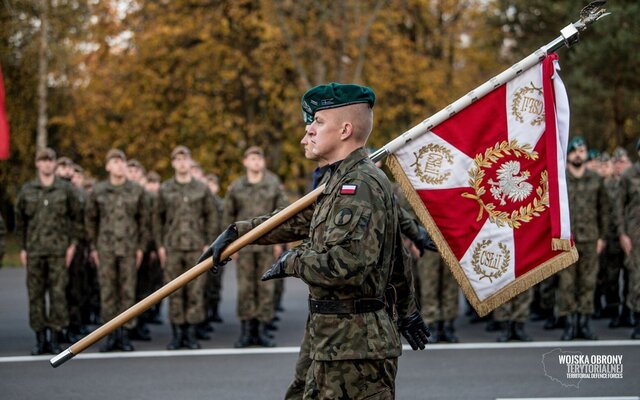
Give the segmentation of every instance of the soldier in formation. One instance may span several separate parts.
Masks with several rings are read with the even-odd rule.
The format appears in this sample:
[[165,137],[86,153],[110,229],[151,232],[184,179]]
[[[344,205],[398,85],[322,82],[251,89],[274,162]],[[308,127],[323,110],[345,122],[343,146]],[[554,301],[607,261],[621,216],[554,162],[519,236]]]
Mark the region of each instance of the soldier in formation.
[[604,249],[610,211],[609,197],[606,191],[603,179],[595,173],[586,169],[587,145],[582,137],[573,137],[568,146],[567,182],[571,217],[571,227],[574,241],[580,257],[576,263],[559,272],[557,296],[558,315],[564,319],[564,331],[561,340],[580,338],[591,340],[597,339],[597,335],[590,328],[590,317],[594,311],[594,297],[598,267],[598,256]]
[[[192,177],[191,170],[192,163],[190,150],[184,146],[178,146],[171,153],[172,165],[175,173],[173,178],[164,182],[158,192],[154,226],[156,230],[155,237],[160,263],[163,267],[165,282],[171,281],[192,267],[193,263],[207,246],[205,241],[207,237],[215,236],[218,232],[220,222],[212,194],[206,185]],[[173,336],[166,349],[175,350],[184,346],[190,349],[200,349],[197,334],[197,326],[205,320],[204,295],[206,276],[203,274],[169,296],[169,319],[171,323]],[[200,339],[209,339],[205,332],[200,332]]]
[[[56,154],[51,148],[37,150],[36,159],[37,177],[23,186],[18,195],[15,209],[17,234],[21,245],[20,258],[22,264],[27,270],[27,285],[29,301],[29,323],[36,335],[36,343],[31,353],[36,355],[48,352],[58,354],[61,350],[59,340],[62,330],[69,325],[69,315],[67,301],[68,268],[73,259],[78,241],[82,235],[80,222],[78,218],[82,213],[78,197],[71,184],[55,176]],[[47,294],[49,299],[49,307],[45,306]]]
[[[234,347],[242,348],[254,344],[266,347],[274,346],[269,330],[274,316],[274,282],[260,282],[261,276],[280,254],[282,250],[280,246],[260,246],[250,245],[241,250],[236,257],[236,267],[238,283],[238,294],[237,315],[241,323],[241,333]],[[236,221],[270,213],[275,210],[286,206],[288,202],[281,183],[278,177],[266,169],[264,154],[261,148],[254,146],[247,148],[244,154],[243,164],[246,170],[246,175],[232,182],[225,198],[223,218],[223,226],[229,225]]]
[[[144,190],[140,185],[127,179],[127,162],[125,154],[121,150],[112,149],[107,154],[105,168],[109,175],[108,179],[97,184],[90,195],[85,216],[86,229],[90,247],[90,255],[97,269],[100,288],[101,312],[103,322],[108,321],[135,304],[135,295],[137,271],[141,264],[143,256],[143,250],[148,242],[147,202]],[[107,352],[119,349],[126,351],[134,351],[128,332],[136,326],[135,318],[107,336],[107,338],[99,350]]]

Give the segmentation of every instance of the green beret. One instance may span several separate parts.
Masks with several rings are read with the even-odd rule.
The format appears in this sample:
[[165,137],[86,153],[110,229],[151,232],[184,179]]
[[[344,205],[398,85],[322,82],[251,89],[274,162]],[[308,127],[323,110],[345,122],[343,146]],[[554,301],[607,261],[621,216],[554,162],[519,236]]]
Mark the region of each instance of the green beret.
[[600,155],[600,151],[596,149],[590,149],[588,152],[588,158],[589,162],[591,160],[599,159]]
[[579,147],[586,147],[586,143],[584,139],[580,136],[577,136],[572,138],[569,142],[567,150],[567,154],[568,154],[575,150]]
[[321,110],[341,107],[354,104],[363,103],[367,103],[373,108],[375,101],[375,93],[368,87],[352,84],[342,84],[333,82],[329,84],[317,86],[309,90],[303,95],[301,103],[302,106],[303,118],[306,124],[310,124],[313,122],[315,113]]

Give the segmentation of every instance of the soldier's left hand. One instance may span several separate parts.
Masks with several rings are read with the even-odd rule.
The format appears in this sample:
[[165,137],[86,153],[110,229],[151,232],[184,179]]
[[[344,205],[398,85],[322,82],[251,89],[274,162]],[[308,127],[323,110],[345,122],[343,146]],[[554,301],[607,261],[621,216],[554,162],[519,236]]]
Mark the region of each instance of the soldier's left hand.
[[428,234],[425,228],[419,225],[418,229],[419,233],[418,237],[414,243],[420,252],[420,256],[424,255],[425,250],[433,251],[437,251],[435,244]]
[[398,327],[400,332],[411,346],[414,351],[419,349],[423,350],[428,342],[428,338],[430,333],[424,321],[421,316],[419,311],[415,311],[413,314],[398,321]]
[[69,268],[73,259],[75,252],[76,247],[74,243],[67,248],[65,258],[65,267],[68,268]]
[[143,252],[141,249],[137,249],[136,251],[135,258],[135,264],[137,270],[141,265],[143,260]]
[[265,281],[273,279],[284,278],[289,276],[293,276],[293,262],[295,258],[295,255],[290,249],[282,254],[270,268],[265,272],[261,278],[261,281]]

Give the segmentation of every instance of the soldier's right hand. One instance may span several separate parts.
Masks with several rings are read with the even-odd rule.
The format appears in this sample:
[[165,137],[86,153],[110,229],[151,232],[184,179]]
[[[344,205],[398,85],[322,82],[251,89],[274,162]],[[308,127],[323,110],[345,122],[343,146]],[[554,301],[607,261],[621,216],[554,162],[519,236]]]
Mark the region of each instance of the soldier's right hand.
[[633,247],[631,239],[629,236],[623,233],[624,234],[621,234],[619,238],[621,247],[626,256],[630,256]]
[[216,273],[219,267],[223,266],[232,259],[228,258],[224,260],[220,260],[223,250],[238,238],[238,232],[235,224],[232,224],[215,239],[204,253],[199,258],[197,262],[198,264],[210,257],[212,258],[213,264],[212,272]]

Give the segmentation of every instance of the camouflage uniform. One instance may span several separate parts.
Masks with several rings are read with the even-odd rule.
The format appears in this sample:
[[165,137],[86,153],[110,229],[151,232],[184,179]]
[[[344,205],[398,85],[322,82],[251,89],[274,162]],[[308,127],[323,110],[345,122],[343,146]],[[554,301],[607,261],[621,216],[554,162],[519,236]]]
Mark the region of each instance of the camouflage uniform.
[[[137,184],[128,180],[120,186],[113,185],[108,180],[97,183],[89,198],[85,215],[85,223],[91,250],[97,250],[99,256],[98,279],[100,287],[101,313],[103,322],[108,321],[135,304],[135,295],[137,272],[135,251],[144,249],[148,239],[148,229],[145,194],[144,189]],[[125,329],[132,329],[136,324],[135,318],[124,324]]]
[[[600,311],[601,317],[617,317],[620,303],[620,275],[624,262],[624,255],[619,242],[618,235],[617,220],[614,215],[616,211],[615,207],[611,207],[611,215],[606,235],[606,245],[605,249],[599,257],[599,263],[600,267],[598,275],[595,300],[596,311]],[[610,202],[612,205],[617,202],[619,185],[619,179],[613,177],[604,180],[606,190],[609,195]],[[605,307],[602,311],[601,298],[604,297],[605,303]]]
[[[396,206],[391,187],[386,177],[368,158],[364,148],[352,152],[333,172],[324,176],[327,186],[315,204],[257,241],[261,244],[288,242],[307,238],[302,244],[290,251],[295,255],[292,273],[307,283],[313,300],[342,300],[383,297],[387,283],[393,284],[397,294],[398,315],[402,317],[415,312],[417,308],[413,298],[412,274],[397,251],[402,251]],[[306,371],[304,398],[357,398],[378,395],[374,398],[393,398],[397,359],[401,352],[400,338],[394,322],[386,310],[350,314],[329,314],[310,312],[296,370],[296,379],[287,393],[287,398],[300,398],[300,376]],[[263,217],[236,224],[240,236],[268,218]],[[344,184],[357,185],[354,195],[340,194]]]
[[[90,297],[90,286],[88,270],[88,247],[85,235],[82,235],[77,244],[73,259],[69,267],[69,280],[67,288],[67,299],[69,307],[69,330],[68,334],[70,341],[74,340],[74,335],[82,333],[84,324],[82,312],[87,308]],[[80,221],[82,232],[84,232],[84,214],[87,198],[86,192],[82,189],[74,188],[80,204],[80,212],[78,216],[78,221]]]
[[567,172],[567,180],[569,203],[571,214],[571,228],[576,247],[580,255],[580,259],[574,264],[559,272],[557,296],[558,317],[568,317],[563,338],[571,336],[570,332],[576,323],[573,319],[580,318],[579,326],[584,324],[588,327],[588,318],[594,311],[594,296],[598,266],[598,258],[596,250],[598,239],[604,239],[608,228],[610,209],[609,197],[604,186],[603,179],[593,172],[586,170],[580,179]]
[[[155,220],[156,240],[158,247],[165,247],[167,254],[167,259],[164,268],[164,278],[167,283],[193,267],[206,244],[206,239],[218,234],[219,228],[219,223],[213,197],[206,185],[192,178],[188,183],[180,183],[173,178],[162,184],[158,195]],[[169,318],[172,324],[179,325],[187,324],[192,326],[205,320],[204,295],[205,275],[201,275],[174,293],[169,298]]]
[[494,319],[499,322],[513,321],[523,323],[529,320],[530,312],[530,306],[533,296],[532,289],[528,289],[500,306],[494,312]]
[[[250,245],[239,251],[237,262],[238,296],[237,312],[238,318],[242,321],[247,321],[255,319],[263,323],[270,323],[274,314],[274,281],[260,282],[261,275],[274,263],[273,246],[264,246]],[[276,209],[285,207],[288,202],[278,176],[266,170],[261,181],[254,184],[250,184],[246,176],[239,178],[231,184],[225,198],[225,203],[223,221],[226,226],[238,220],[243,220],[270,213]]]
[[626,261],[626,266],[629,271],[629,289],[626,304],[635,314],[636,326],[633,336],[634,339],[640,339],[640,296],[640,162],[636,162],[633,166],[623,173],[621,179],[617,206],[618,233],[628,235],[632,242],[632,250]]
[[[222,322],[218,312],[219,304],[221,299],[223,275],[225,269],[221,267],[216,274],[207,274],[207,278],[205,294],[205,306],[210,322]],[[216,221],[222,221],[222,219],[224,208],[224,202],[218,195],[214,194],[213,197],[216,210]]]
[[435,342],[442,340],[449,342],[457,342],[453,322],[457,318],[459,305],[458,300],[458,285],[452,273],[438,253],[427,252],[418,260],[417,275],[420,282],[421,292],[420,302],[422,317],[429,324],[432,335],[430,341]]
[[6,228],[5,223],[1,214],[0,215],[0,267],[2,267],[3,263],[3,259],[5,251],[5,236],[7,232]]
[[[66,295],[66,289],[68,281],[68,272],[65,266],[65,256],[67,248],[72,244],[76,244],[81,234],[78,218],[81,213],[81,206],[71,184],[58,178],[49,186],[43,186],[37,178],[25,184],[19,192],[15,208],[17,237],[20,237],[22,249],[27,251],[27,284],[29,299],[30,326],[37,333],[48,327],[55,331],[59,331],[68,325],[69,319]],[[46,314],[45,296],[49,291],[49,315]]]

